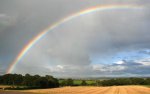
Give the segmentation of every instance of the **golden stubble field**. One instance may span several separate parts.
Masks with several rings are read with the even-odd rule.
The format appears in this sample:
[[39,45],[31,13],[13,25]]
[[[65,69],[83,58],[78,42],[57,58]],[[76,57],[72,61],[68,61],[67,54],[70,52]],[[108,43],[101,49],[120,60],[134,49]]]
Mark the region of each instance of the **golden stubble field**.
[[28,90],[22,92],[28,92],[42,94],[150,94],[150,88],[141,86],[113,86],[109,87],[64,87],[60,88],[48,89],[44,89],[32,90]]

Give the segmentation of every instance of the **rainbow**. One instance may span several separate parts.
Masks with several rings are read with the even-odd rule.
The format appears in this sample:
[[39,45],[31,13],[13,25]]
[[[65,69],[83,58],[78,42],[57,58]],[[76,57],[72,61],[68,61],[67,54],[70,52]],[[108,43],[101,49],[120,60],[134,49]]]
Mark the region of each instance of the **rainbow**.
[[87,14],[89,14],[95,12],[101,11],[112,10],[117,9],[121,10],[119,9],[124,10],[131,9],[138,10],[142,8],[142,6],[134,5],[102,5],[104,6],[100,6],[92,7],[88,9],[86,9],[82,11],[78,12],[68,16],[57,22],[53,24],[49,27],[42,31],[27,44],[21,51],[16,58],[10,65],[6,72],[7,73],[11,73],[14,69],[17,64],[30,49],[32,47],[43,37],[49,32],[57,28],[61,25],[68,22],[68,21],[72,21],[71,20],[81,16],[83,16]]

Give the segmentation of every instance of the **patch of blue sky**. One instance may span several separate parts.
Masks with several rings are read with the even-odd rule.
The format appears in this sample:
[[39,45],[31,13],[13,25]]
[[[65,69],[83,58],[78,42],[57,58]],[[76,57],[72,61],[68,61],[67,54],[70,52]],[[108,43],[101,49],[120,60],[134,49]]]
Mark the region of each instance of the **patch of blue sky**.
[[120,52],[116,54],[113,56],[107,56],[109,57],[105,56],[105,58],[104,58],[100,56],[90,56],[90,60],[92,61],[92,64],[109,64],[107,65],[111,64],[115,63],[115,62],[123,60],[130,61],[135,61],[146,58],[150,58],[150,54],[146,54],[149,53],[150,53],[150,49],[146,49],[142,50],[130,51],[127,52],[123,51],[125,52]]
[[143,51],[150,51],[150,50],[146,49],[147,50],[141,50],[126,52],[121,52],[119,53],[115,56],[113,58],[115,61],[120,60],[137,60],[150,57],[150,55],[145,53],[140,52]]

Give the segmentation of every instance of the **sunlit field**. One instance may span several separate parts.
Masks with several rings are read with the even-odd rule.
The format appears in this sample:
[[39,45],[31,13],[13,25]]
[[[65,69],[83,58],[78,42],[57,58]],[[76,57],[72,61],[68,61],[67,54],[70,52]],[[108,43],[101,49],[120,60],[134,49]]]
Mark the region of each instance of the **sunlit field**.
[[0,85],[0,89],[11,87],[10,85]]
[[53,89],[37,90],[30,90],[26,92],[31,92],[45,94],[43,93],[48,94],[150,94],[150,88],[148,88],[140,86],[113,86],[109,87],[66,87]]
[[[79,86],[81,87],[64,87],[60,88],[48,89],[39,89],[31,90],[15,91],[4,91],[3,90],[3,94],[150,94],[150,88],[149,88],[142,86],[118,86],[104,87],[84,86],[85,87]],[[0,94],[2,93],[2,92],[1,90]]]

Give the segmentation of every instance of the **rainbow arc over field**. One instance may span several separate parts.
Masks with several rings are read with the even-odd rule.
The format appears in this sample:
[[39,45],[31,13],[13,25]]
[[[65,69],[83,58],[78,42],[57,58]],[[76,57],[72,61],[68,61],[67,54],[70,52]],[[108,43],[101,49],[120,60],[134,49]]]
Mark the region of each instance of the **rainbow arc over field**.
[[78,17],[93,13],[94,12],[108,11],[113,10],[121,10],[125,11],[132,10],[137,10],[137,11],[142,8],[142,6],[136,5],[99,5],[101,6],[96,6],[86,9],[70,15],[66,17],[63,18],[57,22],[51,25],[47,28],[42,31],[29,42],[20,52],[15,59],[10,65],[6,72],[6,73],[10,73],[13,72],[14,69],[17,64],[30,49],[31,48],[43,37],[49,32],[53,31],[54,29],[59,28],[59,26],[64,24]]

